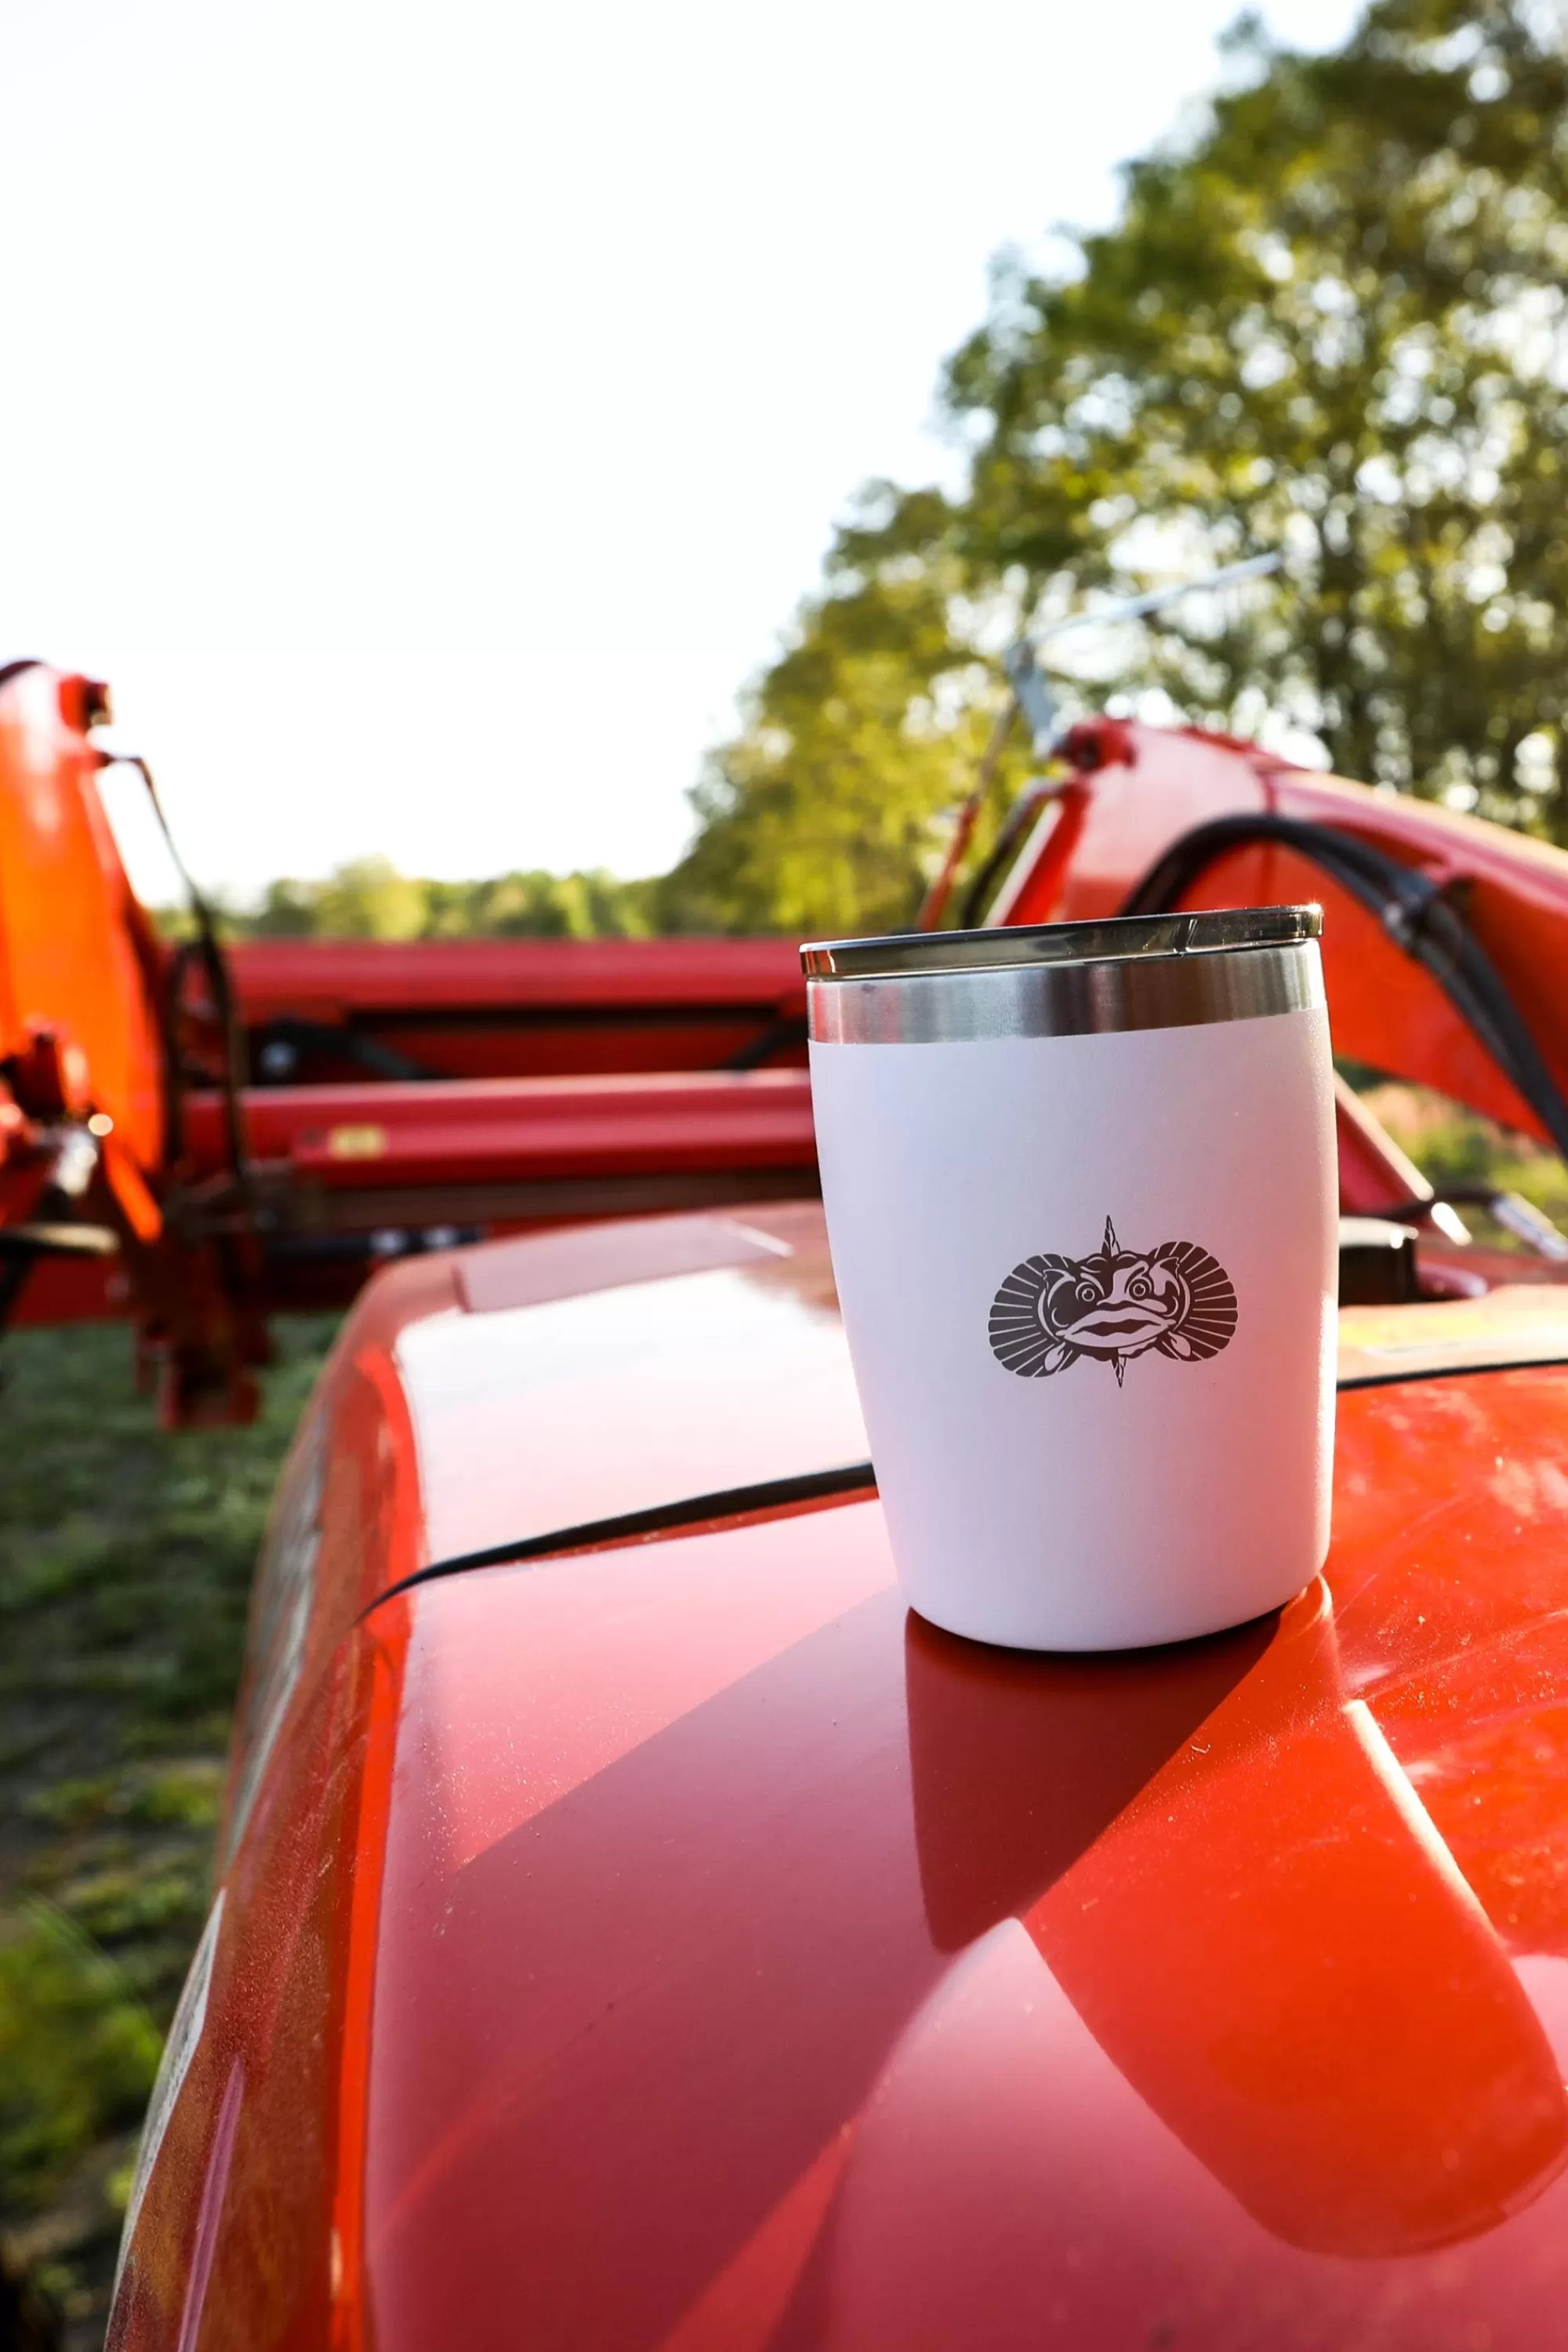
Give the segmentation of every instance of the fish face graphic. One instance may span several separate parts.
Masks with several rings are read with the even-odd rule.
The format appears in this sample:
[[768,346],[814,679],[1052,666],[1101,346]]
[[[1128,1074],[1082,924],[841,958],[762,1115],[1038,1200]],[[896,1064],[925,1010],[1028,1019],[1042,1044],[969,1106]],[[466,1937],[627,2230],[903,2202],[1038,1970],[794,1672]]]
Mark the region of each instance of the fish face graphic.
[[1081,1353],[1102,1359],[1142,1353],[1181,1323],[1191,1297],[1178,1272],[1143,1254],[1100,1252],[1080,1263],[1076,1279],[1066,1279],[1040,1296],[1041,1324]]
[[1102,1246],[1081,1260],[1044,1253],[1022,1263],[1002,1282],[992,1305],[988,1334],[992,1349],[1005,1368],[1023,1377],[1043,1377],[1065,1369],[1083,1356],[1111,1363],[1120,1387],[1129,1360],[1154,1351],[1178,1361],[1202,1361],[1223,1350],[1235,1330],[1238,1313],[1235,1290],[1224,1269],[1209,1252],[1190,1242],[1167,1243],[1148,1253],[1123,1249],[1108,1217]]

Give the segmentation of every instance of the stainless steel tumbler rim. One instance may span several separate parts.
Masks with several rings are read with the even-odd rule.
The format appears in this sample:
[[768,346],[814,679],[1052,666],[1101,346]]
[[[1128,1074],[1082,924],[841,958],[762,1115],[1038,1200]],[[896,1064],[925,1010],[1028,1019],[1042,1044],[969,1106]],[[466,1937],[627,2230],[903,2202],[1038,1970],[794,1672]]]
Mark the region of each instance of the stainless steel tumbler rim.
[[1289,945],[1321,936],[1323,909],[1315,903],[1195,911],[947,932],[914,932],[805,943],[799,949],[804,971],[810,980],[839,981],[940,971],[970,971],[1207,953]]
[[810,1037],[817,1044],[934,1044],[1004,1038],[1046,1037],[1194,1025],[1310,1010],[1325,1003],[1320,953],[1321,908],[1302,905],[991,930],[816,943],[804,948]]

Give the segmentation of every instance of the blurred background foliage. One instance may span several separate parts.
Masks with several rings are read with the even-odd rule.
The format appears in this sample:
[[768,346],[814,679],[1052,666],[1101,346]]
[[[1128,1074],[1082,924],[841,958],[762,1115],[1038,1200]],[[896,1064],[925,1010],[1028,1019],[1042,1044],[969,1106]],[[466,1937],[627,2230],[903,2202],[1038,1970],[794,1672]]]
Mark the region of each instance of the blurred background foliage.
[[281,880],[271,883],[257,908],[228,918],[237,935],[265,937],[323,936],[406,940],[480,936],[532,936],[559,939],[646,935],[655,929],[654,882],[623,882],[602,871],[554,875],[536,869],[478,882],[426,880],[404,877],[384,857],[371,856],[351,862],[322,881]]
[[[658,929],[658,881],[622,881],[601,870],[557,875],[536,869],[474,882],[405,877],[385,857],[373,854],[342,866],[323,879],[281,878],[270,884],[254,907],[220,903],[216,909],[224,931],[232,938],[329,938],[405,941],[479,937],[535,937],[556,940],[647,936]],[[168,938],[182,939],[193,934],[190,908],[176,905],[155,909],[159,925]]]
[[[988,317],[945,366],[938,401],[954,451],[946,488],[868,487],[832,542],[819,590],[802,606],[778,657],[747,690],[741,731],[712,752],[694,793],[695,837],[673,873],[651,881],[521,873],[474,885],[413,882],[370,860],[321,883],[279,882],[238,929],[415,939],[489,931],[561,937],[683,930],[846,931],[909,921],[1001,697],[994,656],[1022,625],[1044,625],[1103,592],[1140,591],[1267,550],[1285,559],[1277,579],[1075,641],[1063,708],[1114,707],[1254,734],[1364,781],[1421,793],[1568,843],[1562,733],[1568,652],[1568,71],[1562,10],[1549,0],[1375,0],[1342,51],[1311,57],[1279,49],[1247,17],[1230,36],[1227,86],[1163,149],[1129,166],[1121,216],[1103,234],[1057,233],[1047,266],[998,265]],[[991,827],[1025,773],[1016,747],[996,774]]]

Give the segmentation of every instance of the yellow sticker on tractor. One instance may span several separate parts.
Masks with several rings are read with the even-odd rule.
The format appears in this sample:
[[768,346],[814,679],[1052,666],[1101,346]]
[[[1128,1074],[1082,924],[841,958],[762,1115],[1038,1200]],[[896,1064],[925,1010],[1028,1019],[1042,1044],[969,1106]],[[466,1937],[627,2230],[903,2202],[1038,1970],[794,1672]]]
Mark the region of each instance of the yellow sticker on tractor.
[[384,1127],[369,1124],[341,1125],[329,1130],[327,1143],[329,1156],[340,1160],[377,1160],[386,1154],[388,1138]]

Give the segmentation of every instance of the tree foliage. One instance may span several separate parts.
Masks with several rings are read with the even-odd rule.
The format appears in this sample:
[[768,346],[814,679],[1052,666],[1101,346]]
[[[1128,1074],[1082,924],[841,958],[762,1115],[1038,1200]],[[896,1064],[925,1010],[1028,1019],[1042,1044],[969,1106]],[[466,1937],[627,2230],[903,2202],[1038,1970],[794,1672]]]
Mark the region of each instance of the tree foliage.
[[1279,578],[1233,598],[1198,600],[1119,643],[1122,690],[1161,690],[1184,717],[1242,730],[1307,733],[1338,770],[1568,838],[1561,731],[1568,673],[1568,73],[1561,13],[1535,0],[1375,0],[1342,51],[1321,57],[1277,49],[1247,20],[1231,35],[1232,78],[1194,133],[1129,167],[1120,217],[1105,233],[1059,238],[1055,267],[999,268],[988,319],[947,364],[941,400],[966,463],[957,492],[874,490],[832,547],[821,592],[802,611],[791,644],[753,688],[742,733],[715,754],[695,796],[699,836],[661,901],[671,920],[804,931],[907,920],[996,702],[990,655],[1021,620],[1049,621],[1101,587],[1139,588],[1264,549],[1284,554]]
[[[810,608],[797,637],[754,690],[746,733],[713,756],[693,797],[700,827],[692,850],[661,887],[658,909],[668,928],[805,931],[893,927],[910,916],[911,880],[930,850],[932,814],[961,792],[986,734],[987,671],[953,636],[952,610],[963,579],[942,548],[941,501],[902,500],[903,514],[931,511],[931,541],[912,563],[884,551],[877,517],[889,494],[870,492],[862,524],[839,535],[827,593]],[[859,560],[862,536],[874,542],[869,561]]]
[[[224,930],[237,938],[331,938],[395,940],[431,940],[481,936],[574,939],[647,935],[658,927],[658,882],[623,881],[601,870],[556,875],[542,870],[517,872],[481,881],[448,881],[406,877],[382,856],[367,856],[342,866],[324,879],[281,878],[268,885],[257,907],[221,908]],[[188,909],[159,909],[159,925],[170,938],[188,936],[193,927]]]

